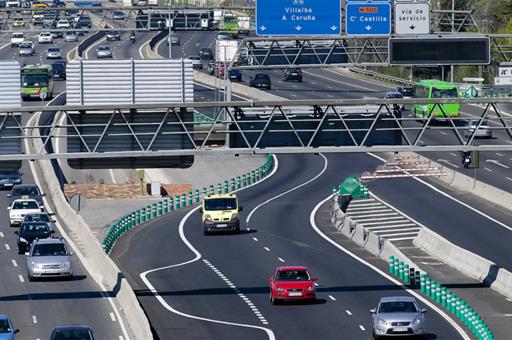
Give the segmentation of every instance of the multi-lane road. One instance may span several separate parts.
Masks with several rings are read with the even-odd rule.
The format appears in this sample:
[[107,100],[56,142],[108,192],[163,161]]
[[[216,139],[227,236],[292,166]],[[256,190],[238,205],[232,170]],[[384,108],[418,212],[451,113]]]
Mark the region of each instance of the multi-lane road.
[[[114,256],[131,282],[159,338],[196,339],[200,338],[261,339],[274,335],[278,339],[307,338],[336,339],[342,334],[349,339],[371,338],[370,310],[383,295],[408,294],[387,278],[328,243],[316,233],[310,220],[313,209],[331,192],[331,188],[345,177],[373,169],[383,163],[374,157],[363,155],[322,155],[278,156],[279,166],[275,174],[263,182],[238,194],[245,209],[243,215],[247,230],[240,235],[203,236],[198,213],[187,210],[153,222],[128,234],[115,250]],[[0,257],[3,297],[0,301],[0,308],[12,317],[16,326],[22,329],[21,339],[46,338],[56,323],[86,323],[93,326],[97,339],[119,339],[123,332],[111,306],[77,259],[76,266],[77,278],[69,282],[27,282],[24,255],[16,255],[14,235],[8,225],[7,213],[3,213],[0,238]],[[509,216],[506,212],[486,206],[475,197],[461,202],[414,179],[371,183],[371,190],[390,203],[454,242],[511,270],[507,240],[510,239]],[[271,93],[290,99],[381,98],[389,87],[342,73],[326,70],[306,70],[303,83],[282,83],[280,71],[269,71],[273,84]],[[318,303],[310,305],[272,306],[269,301],[266,279],[278,265],[306,264],[319,279]],[[477,173],[478,178],[507,191],[512,190],[512,154],[504,152],[483,155],[483,166]],[[173,56],[185,57],[197,54],[200,48],[213,46],[215,32],[179,32],[182,46],[173,46]],[[428,308],[429,339],[461,339],[455,327],[429,306],[419,302]],[[112,47],[116,58],[140,58],[141,46],[154,34],[139,33],[135,45],[129,42],[125,33],[121,42],[104,42]],[[36,46],[36,56],[24,58],[17,57],[17,49],[2,45],[9,42],[6,36],[0,47],[0,60],[16,59],[28,64],[46,62],[42,53],[48,45]],[[429,152],[428,156],[458,170],[461,155]],[[204,101],[222,98],[218,91],[195,85],[196,100]],[[65,56],[77,43],[56,42]],[[25,184],[34,181],[26,161],[23,168]],[[94,50],[102,41],[85,51],[84,58],[96,58]],[[165,58],[169,53],[164,40],[157,50]],[[440,140],[449,137],[436,130],[437,135],[425,137]],[[64,91],[64,82],[56,82],[56,93]],[[466,107],[466,114],[477,114],[475,107]],[[7,199],[0,196],[0,206],[7,207]],[[244,72],[245,83],[253,72]],[[115,183],[116,174],[109,172],[110,176]],[[34,100],[24,105],[41,104]],[[73,179],[73,169],[66,175]],[[155,300],[155,289],[160,297]]]

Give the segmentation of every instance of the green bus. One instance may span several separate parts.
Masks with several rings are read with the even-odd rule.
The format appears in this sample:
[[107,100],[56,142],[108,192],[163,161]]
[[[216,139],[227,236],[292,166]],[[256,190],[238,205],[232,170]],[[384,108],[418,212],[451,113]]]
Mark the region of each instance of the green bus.
[[23,101],[31,98],[46,99],[51,99],[53,96],[54,85],[51,73],[51,67],[48,65],[26,65],[21,70],[21,94]]
[[[431,99],[440,98],[459,98],[459,89],[458,85],[438,80],[421,80],[416,86],[416,91],[415,98],[427,98]],[[451,117],[454,118],[459,118],[461,115],[461,108],[459,103],[453,103],[449,104],[442,104],[441,106],[433,104],[417,104],[413,105],[412,110],[413,114],[417,117],[428,118],[429,114],[432,113],[433,118],[440,119]]]

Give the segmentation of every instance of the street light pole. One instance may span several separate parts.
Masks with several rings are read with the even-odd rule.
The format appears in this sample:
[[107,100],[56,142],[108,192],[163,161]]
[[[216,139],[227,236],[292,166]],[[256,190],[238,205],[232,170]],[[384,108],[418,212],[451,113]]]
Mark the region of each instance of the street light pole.
[[[452,21],[451,23],[452,33],[456,32],[455,31],[455,0],[452,0]],[[450,78],[450,82],[453,83],[454,81],[454,67],[455,66],[451,65]]]

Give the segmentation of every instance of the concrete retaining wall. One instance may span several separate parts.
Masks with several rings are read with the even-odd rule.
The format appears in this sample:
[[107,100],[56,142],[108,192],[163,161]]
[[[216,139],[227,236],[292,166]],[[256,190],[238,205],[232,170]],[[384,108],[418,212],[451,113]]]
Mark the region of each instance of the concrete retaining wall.
[[413,243],[432,256],[453,267],[468,276],[486,284],[490,285],[491,288],[510,299],[512,299],[512,273],[507,270],[500,268],[492,262],[478,255],[456,245],[450,242],[438,234],[424,227],[413,241]]
[[85,39],[78,45],[77,49],[77,53],[79,57],[82,57],[83,52],[90,46],[97,41],[102,38],[105,34],[106,33],[102,31],[94,34],[93,34]]
[[[65,221],[64,235],[68,242],[72,242],[79,258],[91,276],[105,292],[110,293],[115,299],[131,336],[135,339],[146,340],[153,339],[149,323],[130,285],[117,266],[103,250],[101,245],[93,234],[91,230],[79,214],[72,210],[65,198],[54,172],[51,161],[47,160],[39,160],[34,162],[39,179],[39,185],[46,194],[46,198],[53,204],[54,210],[60,220],[61,224]],[[40,150],[42,146],[38,128],[30,130],[33,138],[28,146],[34,150]],[[40,114],[36,114],[31,121],[37,121]]]

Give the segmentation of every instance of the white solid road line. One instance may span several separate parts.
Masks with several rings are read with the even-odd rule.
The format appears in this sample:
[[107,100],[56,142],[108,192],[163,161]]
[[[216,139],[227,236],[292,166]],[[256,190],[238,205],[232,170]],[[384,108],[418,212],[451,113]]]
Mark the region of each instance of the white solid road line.
[[[99,286],[101,290],[100,292],[103,297],[107,299],[116,316],[119,321],[119,325],[124,336],[125,340],[130,340],[126,327],[118,309],[114,302],[114,298],[107,294],[107,289],[101,281],[97,281],[93,279]],[[72,240],[67,234],[64,229],[61,225],[58,220],[55,224],[60,233],[71,247],[83,266],[84,266],[88,273],[93,272],[92,268],[87,264],[83,255],[80,250]],[[34,178],[34,182],[41,188],[41,182],[39,178],[39,174],[35,171],[35,167],[34,162],[29,162],[30,169],[32,174]],[[28,126],[32,125],[32,120],[39,119],[40,113],[32,115],[28,122]],[[24,139],[24,144],[25,150],[29,150],[28,139]],[[45,208],[50,206],[47,198],[43,197]],[[24,282],[23,278],[20,274],[20,281]],[[62,95],[62,93],[58,95]]]
[[[320,230],[316,224],[315,217],[317,212],[323,204],[332,199],[332,195],[330,195],[316,205],[310,214],[310,225],[317,233],[329,243],[352,258],[371,269],[388,280],[406,291],[417,299],[421,301],[441,316],[460,334],[463,339],[467,340],[471,339],[467,333],[448,315],[433,303],[416,292],[402,285],[402,283],[389,275],[375,266],[354,254],[331,239]],[[361,325],[360,328],[365,329]]]
[[[269,340],[276,340],[275,335],[271,329],[259,326],[246,324],[236,323],[225,321],[206,318],[184,313],[175,309],[165,301],[165,300],[151,283],[147,277],[150,274],[159,271],[182,266],[198,261],[202,256],[192,245],[185,236],[184,231],[184,226],[189,217],[197,211],[201,207],[196,207],[187,213],[180,222],[178,229],[179,234],[182,241],[192,252],[195,256],[190,260],[176,264],[153,269],[144,272],[139,274],[140,278],[162,306],[170,312],[187,318],[225,325],[262,330],[266,333]],[[246,189],[263,182],[274,175],[278,168],[278,162],[277,157],[273,156],[275,165],[273,171],[266,177],[261,180],[246,187],[235,191],[236,192]],[[248,301],[248,299],[240,293],[238,294],[244,301]]]
[[349,310],[344,311],[349,315],[352,315],[352,312]]
[[[484,217],[506,229],[512,232],[512,227],[492,217],[481,211],[458,199],[454,197],[439,189],[433,185],[419,178],[412,178],[421,183],[440,194],[465,207]],[[399,210],[393,207],[397,211],[408,218],[412,221],[423,227],[425,227]],[[383,163],[387,161],[382,158],[372,153],[368,153],[369,155],[382,161]],[[386,203],[386,205],[392,207],[392,206]],[[372,194],[376,197],[378,196]]]
[[[392,228],[398,228],[410,226],[416,226],[416,224],[412,223],[405,223],[403,224],[398,224],[385,226],[367,227],[364,229],[371,230],[389,229]],[[404,229],[399,229],[402,230],[406,230]],[[376,233],[379,231],[375,231]],[[420,229],[422,228],[417,228]]]
[[380,225],[378,226],[385,224],[402,223],[406,223],[410,222],[409,220],[405,219],[401,220],[394,220],[378,222],[368,222],[360,223],[361,225],[365,226]]
[[386,221],[399,219],[403,218],[400,216],[396,216],[392,217],[388,217],[374,218],[358,220],[359,219],[353,219],[356,221],[359,223],[359,222],[374,221]]
[[391,238],[387,239],[387,241],[392,242],[402,241],[407,240],[414,240],[417,236],[417,235],[413,237]]
[[371,218],[377,217],[377,218],[389,216],[395,216],[399,215],[398,213],[394,212],[390,213],[372,214],[371,214],[360,216],[354,216],[350,215],[351,219],[355,220],[356,221],[360,221],[360,218],[364,218],[366,219],[364,220],[369,220],[365,218]]
[[347,213],[355,211],[366,211],[374,209],[377,207],[382,206],[381,204],[377,204],[374,206],[367,206],[369,207],[361,206],[351,207],[351,204],[347,209]]
[[348,215],[352,216],[357,215],[362,215],[371,213],[375,213],[388,212],[393,210],[387,208],[386,209],[382,209],[366,211],[359,211],[353,212],[353,210],[347,211]]
[[281,197],[302,187],[314,181],[321,176],[326,170],[328,165],[328,161],[326,157],[324,155],[320,154],[324,161],[324,166],[322,170],[316,175],[312,178],[307,181],[288,190],[265,201],[260,204],[253,209],[251,211],[246,219],[246,223],[249,224],[251,218],[256,211],[261,207],[276,199]]
[[385,235],[378,235],[384,238],[388,237],[403,236],[412,235],[416,235],[418,234],[420,229],[417,229],[419,230],[413,232],[397,233],[383,234]]
[[[421,227],[418,227],[414,228],[400,228],[392,230],[375,230],[374,233],[377,234],[384,233],[388,233],[396,231],[404,232],[409,231],[418,231],[422,229]],[[384,237],[388,236],[388,235],[379,235],[383,237]],[[397,235],[393,235],[394,237],[395,236]],[[389,235],[389,236],[392,236],[392,235]],[[407,233],[410,234],[412,233]]]

